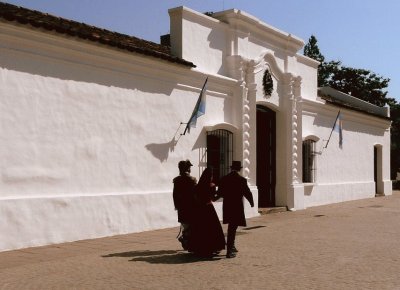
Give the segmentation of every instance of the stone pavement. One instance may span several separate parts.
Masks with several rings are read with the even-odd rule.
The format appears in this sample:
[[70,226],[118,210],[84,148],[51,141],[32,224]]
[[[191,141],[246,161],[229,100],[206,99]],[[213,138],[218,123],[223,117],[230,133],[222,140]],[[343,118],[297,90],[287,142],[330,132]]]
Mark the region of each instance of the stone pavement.
[[153,231],[25,249],[0,253],[0,289],[181,289],[383,289],[400,289],[400,192],[396,191],[392,196],[375,198],[310,208],[302,211],[277,213],[248,219],[248,227],[239,229],[237,237],[238,256],[233,259],[225,259],[224,252],[212,259],[200,259],[182,250],[176,239],[178,228]]

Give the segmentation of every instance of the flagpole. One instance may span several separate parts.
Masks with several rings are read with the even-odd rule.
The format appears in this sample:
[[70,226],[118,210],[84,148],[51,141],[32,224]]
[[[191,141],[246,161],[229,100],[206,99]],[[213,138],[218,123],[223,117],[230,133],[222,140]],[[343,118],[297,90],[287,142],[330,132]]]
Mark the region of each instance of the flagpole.
[[337,119],[338,119],[340,114],[340,109],[339,111],[336,118],[334,122],[334,124],[331,131],[330,135],[324,148],[328,148],[327,147],[331,138],[333,132],[336,125]]

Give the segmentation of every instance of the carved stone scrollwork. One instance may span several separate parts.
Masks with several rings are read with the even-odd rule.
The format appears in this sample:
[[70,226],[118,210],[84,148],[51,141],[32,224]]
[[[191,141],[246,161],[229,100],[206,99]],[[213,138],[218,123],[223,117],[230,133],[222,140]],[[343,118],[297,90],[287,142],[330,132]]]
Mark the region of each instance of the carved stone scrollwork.
[[288,166],[289,165],[291,169],[291,184],[300,183],[299,174],[300,170],[299,169],[300,162],[299,161],[299,150],[302,148],[299,145],[299,140],[301,140],[301,136],[299,134],[299,124],[298,99],[300,96],[300,91],[301,77],[295,77],[289,73],[284,74],[285,98],[287,102],[287,109],[288,113],[287,126],[289,134],[288,137],[289,147],[288,147],[290,159]]
[[249,103],[250,103],[247,97],[248,93],[247,95],[248,90],[249,89],[245,88],[245,95],[243,99],[243,171],[244,177],[248,178],[250,173],[250,108]]
[[244,177],[249,178],[250,172],[250,155],[251,153],[250,142],[251,134],[250,136],[251,122],[251,105],[249,97],[249,91],[248,84],[251,83],[254,77],[252,72],[253,72],[255,66],[254,61],[249,60],[238,55],[227,56],[228,72],[229,76],[240,81],[240,89],[242,96],[242,127],[243,165],[243,173]]
[[255,98],[255,92],[254,75],[253,71],[256,64],[254,61],[242,59],[243,70],[245,73],[245,82],[243,82],[244,87],[243,90],[243,110],[242,108],[243,116],[242,118],[243,122],[243,174],[245,178],[250,178],[251,152],[250,140],[251,136],[251,99],[254,94]]
[[297,77],[293,78],[293,88],[292,93],[293,91],[292,104],[292,161],[292,179],[293,183],[301,183],[298,172],[300,171],[298,167],[300,163],[298,159],[300,155],[299,151],[301,147],[298,144],[301,139],[301,135],[299,133],[299,121],[302,122],[299,118],[298,102],[301,97],[301,77]]

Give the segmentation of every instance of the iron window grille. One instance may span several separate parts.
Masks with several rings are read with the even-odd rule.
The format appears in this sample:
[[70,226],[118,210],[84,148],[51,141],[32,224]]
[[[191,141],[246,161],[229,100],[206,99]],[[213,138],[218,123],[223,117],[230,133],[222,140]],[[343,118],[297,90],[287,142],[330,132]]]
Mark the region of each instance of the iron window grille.
[[313,183],[315,182],[316,172],[316,151],[315,153],[316,142],[313,140],[304,140],[302,146],[302,156],[303,166],[302,175],[303,183]]
[[230,168],[233,158],[233,133],[227,130],[218,129],[216,130],[207,132],[207,167],[209,167],[213,170],[213,174],[214,182],[218,185],[220,178],[226,175],[230,172]]

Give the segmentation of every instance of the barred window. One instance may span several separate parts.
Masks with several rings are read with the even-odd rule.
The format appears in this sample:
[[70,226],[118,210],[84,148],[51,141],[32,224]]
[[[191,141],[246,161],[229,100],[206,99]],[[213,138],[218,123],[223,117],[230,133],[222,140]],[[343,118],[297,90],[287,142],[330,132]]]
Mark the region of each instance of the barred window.
[[233,158],[233,133],[227,130],[218,129],[216,130],[207,132],[207,167],[212,168],[213,172],[214,181],[217,185],[219,183],[219,179],[224,176],[230,172],[230,168]]
[[303,141],[302,149],[303,173],[303,183],[313,183],[315,182],[316,172],[316,163],[315,156],[316,156],[315,152],[316,142],[313,140],[307,140]]

